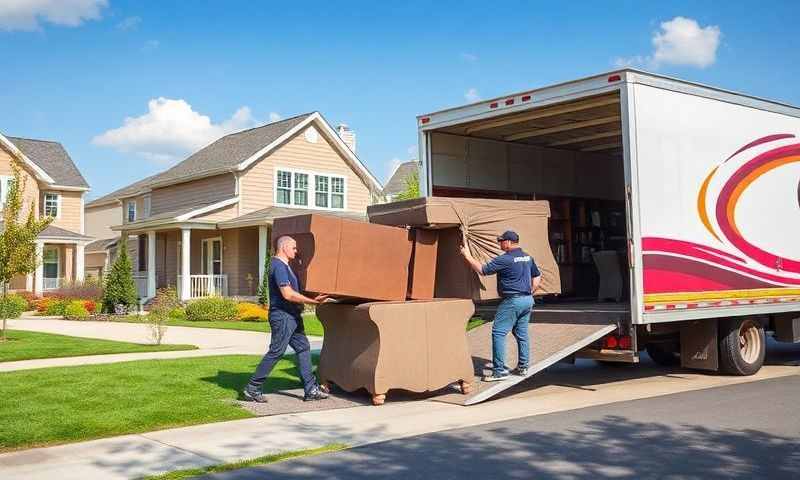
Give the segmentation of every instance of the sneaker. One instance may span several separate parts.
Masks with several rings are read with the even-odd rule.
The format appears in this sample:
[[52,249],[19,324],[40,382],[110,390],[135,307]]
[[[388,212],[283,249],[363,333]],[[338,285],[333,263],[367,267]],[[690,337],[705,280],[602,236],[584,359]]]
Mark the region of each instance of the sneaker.
[[494,372],[492,375],[483,377],[483,381],[488,382],[492,382],[505,380],[509,378],[510,378],[510,374],[508,372],[498,373]]
[[323,400],[329,398],[329,395],[318,388],[316,388],[304,396],[304,401],[314,401]]
[[511,372],[513,373],[511,374],[518,376],[527,376],[528,372],[528,367],[525,367],[519,366]]
[[267,403],[267,398],[265,394],[258,388],[248,385],[243,389],[243,395],[246,400],[255,402],[260,403]]

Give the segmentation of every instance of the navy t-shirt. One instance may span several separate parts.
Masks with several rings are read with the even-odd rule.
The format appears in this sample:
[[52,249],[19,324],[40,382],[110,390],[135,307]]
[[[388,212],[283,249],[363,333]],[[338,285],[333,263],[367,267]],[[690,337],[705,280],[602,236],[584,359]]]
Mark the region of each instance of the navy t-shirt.
[[531,256],[526,253],[520,248],[516,248],[501,255],[493,259],[482,267],[482,273],[485,275],[497,274],[497,288],[501,296],[520,295],[527,295],[531,294],[532,287],[531,278],[540,276],[541,273]]
[[270,309],[277,309],[292,314],[297,314],[301,312],[302,305],[285,300],[280,291],[280,287],[285,286],[291,286],[296,292],[300,292],[299,283],[297,277],[288,265],[278,258],[272,258],[269,270],[269,291]]

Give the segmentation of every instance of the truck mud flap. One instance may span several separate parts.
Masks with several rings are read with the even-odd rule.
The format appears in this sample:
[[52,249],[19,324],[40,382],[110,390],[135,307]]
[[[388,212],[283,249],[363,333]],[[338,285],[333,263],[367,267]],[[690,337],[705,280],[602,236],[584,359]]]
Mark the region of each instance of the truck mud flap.
[[[472,405],[489,399],[507,390],[548,367],[573,354],[617,329],[617,322],[609,319],[603,320],[580,318],[572,320],[538,320],[534,312],[534,318],[529,328],[531,365],[526,376],[511,376],[506,380],[495,382],[483,382],[482,377],[491,373],[491,359],[492,355],[491,340],[492,323],[487,323],[467,333],[476,377],[470,394],[453,393],[435,397],[430,400],[463,405]],[[506,361],[509,368],[514,368],[518,359],[516,341],[511,333],[506,339]]]

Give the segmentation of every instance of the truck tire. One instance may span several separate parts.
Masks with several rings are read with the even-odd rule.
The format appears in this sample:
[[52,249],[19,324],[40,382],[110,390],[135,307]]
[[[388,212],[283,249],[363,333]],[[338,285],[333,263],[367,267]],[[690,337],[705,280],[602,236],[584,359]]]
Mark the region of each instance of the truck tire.
[[745,376],[752,375],[759,371],[764,362],[766,347],[766,340],[763,326],[757,321],[749,317],[735,317],[719,320],[719,364],[721,372],[732,375]]
[[661,366],[676,366],[680,364],[680,355],[670,344],[658,343],[648,343],[645,348],[651,359],[657,364]]

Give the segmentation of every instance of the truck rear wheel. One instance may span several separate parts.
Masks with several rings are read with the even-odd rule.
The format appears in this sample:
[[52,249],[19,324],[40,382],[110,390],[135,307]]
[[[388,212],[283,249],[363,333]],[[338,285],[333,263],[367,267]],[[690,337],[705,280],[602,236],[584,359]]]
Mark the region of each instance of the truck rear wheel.
[[719,360],[720,370],[724,373],[743,376],[755,374],[762,366],[765,358],[766,340],[763,326],[756,320],[746,317],[736,317],[719,320]]
[[680,356],[678,352],[677,346],[669,343],[648,343],[645,348],[651,359],[657,364],[661,366],[675,366],[680,364]]

